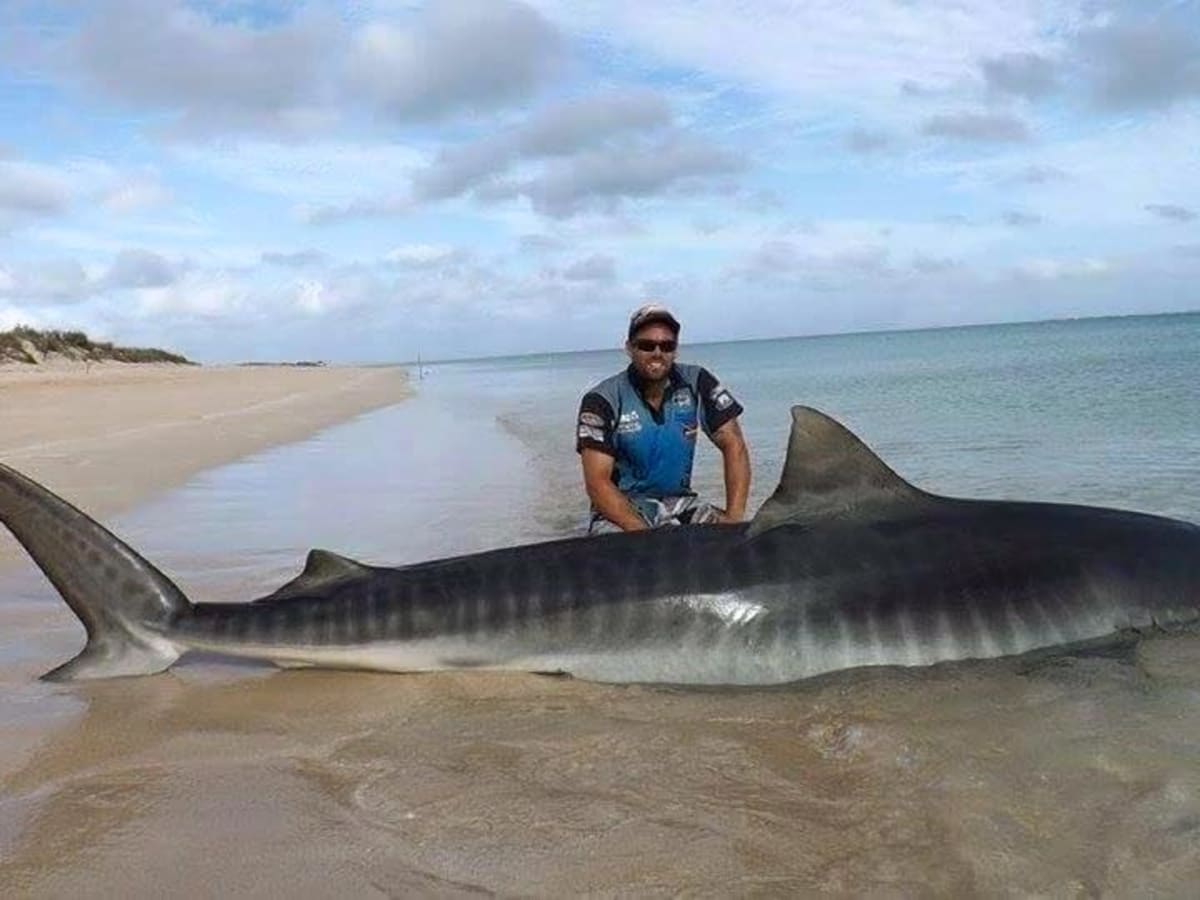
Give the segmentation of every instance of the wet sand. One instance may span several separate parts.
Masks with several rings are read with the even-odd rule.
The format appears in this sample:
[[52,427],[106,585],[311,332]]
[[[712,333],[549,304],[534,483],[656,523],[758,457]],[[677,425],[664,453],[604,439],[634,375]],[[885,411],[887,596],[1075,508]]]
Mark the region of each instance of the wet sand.
[[[776,689],[703,690],[599,685],[558,678],[478,673],[412,676],[300,671],[190,659],[161,676],[72,685],[46,685],[35,678],[79,651],[83,630],[31,566],[0,580],[0,886],[17,897],[301,896],[807,896],[1192,896],[1200,877],[1200,638],[1157,637],[1105,656],[1059,657],[850,672]],[[245,599],[268,587],[258,571],[207,583],[203,600]]]
[[[1195,640],[1164,638],[1146,642],[1128,659],[1073,659],[1042,665],[1000,663],[851,673],[785,689],[706,691],[594,685],[563,679],[475,674],[400,676],[185,666],[166,676],[76,686],[47,720],[30,725],[26,751],[7,755],[0,776],[0,877],[9,896],[434,896],[500,895],[682,896],[1192,896],[1200,868],[1200,702],[1195,698],[1200,647]],[[65,655],[71,640],[62,634],[56,656]]]
[[[0,460],[42,482],[95,516],[110,517],[199,472],[277,444],[295,441],[359,413],[401,401],[409,392],[405,371],[399,368],[260,366],[199,367],[164,364],[45,364],[0,366]],[[20,558],[21,552],[6,532],[0,536],[0,571]]]

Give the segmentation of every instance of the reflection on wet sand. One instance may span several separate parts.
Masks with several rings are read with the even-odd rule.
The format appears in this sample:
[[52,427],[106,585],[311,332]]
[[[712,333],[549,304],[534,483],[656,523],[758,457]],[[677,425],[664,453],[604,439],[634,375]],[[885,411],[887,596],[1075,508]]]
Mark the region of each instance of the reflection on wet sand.
[[1130,656],[961,664],[926,670],[865,670],[782,689],[705,691],[595,685],[563,679],[469,674],[398,676],[329,672],[278,672],[200,662],[162,676],[48,689],[81,702],[2,783],[0,882],[28,895],[162,894],[200,885],[211,894],[466,894],[477,890],[535,894],[848,893],[1185,895],[1200,875],[1200,638],[1147,640]]

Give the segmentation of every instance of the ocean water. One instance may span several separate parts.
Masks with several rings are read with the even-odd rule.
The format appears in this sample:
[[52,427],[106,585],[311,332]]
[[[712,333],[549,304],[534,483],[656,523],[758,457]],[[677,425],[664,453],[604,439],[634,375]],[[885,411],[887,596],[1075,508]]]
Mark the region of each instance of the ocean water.
[[[26,571],[0,578],[9,624],[0,637],[0,724],[11,723],[0,781],[0,880],[34,894],[152,892],[204,876],[214,891],[325,893],[334,884],[363,893],[682,894],[833,892],[847,894],[1192,896],[1200,877],[1200,638],[1156,638],[1112,656],[857,671],[774,690],[680,690],[474,673],[418,677],[293,672],[198,659],[157,678],[58,688],[31,679],[75,652],[82,634],[45,583]],[[847,424],[903,476],[929,491],[962,496],[1051,500],[1121,507],[1200,521],[1200,315],[1173,315],[685,346],[680,359],[709,366],[742,402],[754,469],[751,510],[776,486],[793,404],[813,405]],[[172,575],[193,599],[246,599],[275,589],[316,545],[376,563],[401,563],[580,533],[586,513],[572,431],[580,393],[625,364],[619,350],[438,363],[414,371],[415,399],[204,475],[113,523],[116,530]],[[720,457],[710,445],[699,452],[695,487],[721,502]]]

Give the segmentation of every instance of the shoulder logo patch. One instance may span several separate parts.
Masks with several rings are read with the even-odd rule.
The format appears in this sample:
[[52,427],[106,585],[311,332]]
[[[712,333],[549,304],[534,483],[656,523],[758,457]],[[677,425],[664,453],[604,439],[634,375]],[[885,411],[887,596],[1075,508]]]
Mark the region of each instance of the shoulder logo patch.
[[722,411],[732,406],[735,401],[727,389],[718,384],[710,393],[710,399],[713,405],[718,411]]
[[577,433],[578,438],[591,440],[603,443],[605,437],[602,430],[586,424],[580,424]]

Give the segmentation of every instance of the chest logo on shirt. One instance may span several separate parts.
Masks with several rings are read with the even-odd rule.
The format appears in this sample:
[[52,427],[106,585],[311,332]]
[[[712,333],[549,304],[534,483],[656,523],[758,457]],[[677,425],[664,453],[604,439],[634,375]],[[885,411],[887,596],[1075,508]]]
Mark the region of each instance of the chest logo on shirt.
[[694,405],[691,392],[684,387],[675,391],[672,397],[672,404],[679,409],[689,409]]
[[634,433],[641,430],[641,425],[640,418],[636,410],[631,410],[621,414],[618,421],[617,432],[624,434]]

